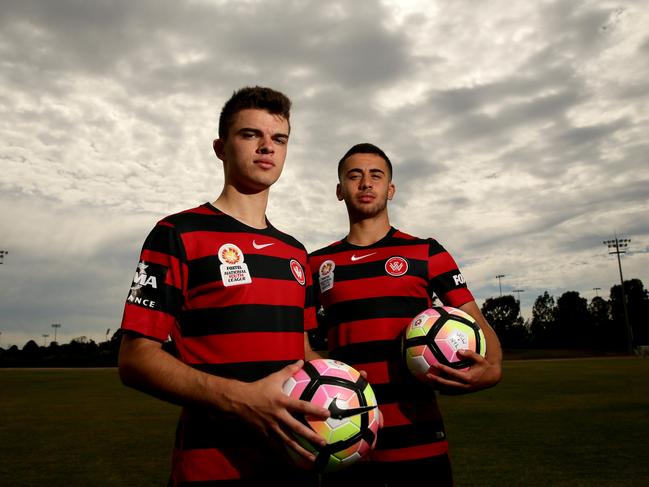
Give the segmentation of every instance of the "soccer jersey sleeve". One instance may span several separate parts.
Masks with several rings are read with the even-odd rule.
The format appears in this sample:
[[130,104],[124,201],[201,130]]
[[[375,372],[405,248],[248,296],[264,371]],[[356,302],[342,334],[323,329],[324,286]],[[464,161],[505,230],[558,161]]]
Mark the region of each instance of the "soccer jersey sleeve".
[[475,299],[467,287],[465,279],[452,256],[448,253],[440,243],[433,239],[429,239],[428,273],[429,289],[429,294],[435,293],[446,306],[458,307]]
[[176,317],[183,304],[186,287],[185,257],[182,243],[174,227],[162,220],[151,232],[144,243],[140,258],[126,302],[121,326],[123,330],[131,331],[162,342],[168,338],[176,322]]

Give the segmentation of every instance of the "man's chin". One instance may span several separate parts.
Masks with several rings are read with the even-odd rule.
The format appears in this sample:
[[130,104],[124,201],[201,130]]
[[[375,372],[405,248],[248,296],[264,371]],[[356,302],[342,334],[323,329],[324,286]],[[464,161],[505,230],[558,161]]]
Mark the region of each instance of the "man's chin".
[[351,215],[357,218],[371,218],[379,215],[386,207],[379,207],[375,205],[363,205],[361,206],[355,206],[352,208],[348,208]]

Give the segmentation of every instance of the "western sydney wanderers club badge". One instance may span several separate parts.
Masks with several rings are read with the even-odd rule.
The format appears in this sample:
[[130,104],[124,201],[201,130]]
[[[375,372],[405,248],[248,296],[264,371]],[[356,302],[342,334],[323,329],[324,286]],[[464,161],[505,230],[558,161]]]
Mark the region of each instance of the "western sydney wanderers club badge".
[[230,243],[226,243],[219,248],[218,253],[218,257],[221,262],[220,269],[223,285],[226,287],[252,283],[248,266],[244,262],[244,254],[238,246]]

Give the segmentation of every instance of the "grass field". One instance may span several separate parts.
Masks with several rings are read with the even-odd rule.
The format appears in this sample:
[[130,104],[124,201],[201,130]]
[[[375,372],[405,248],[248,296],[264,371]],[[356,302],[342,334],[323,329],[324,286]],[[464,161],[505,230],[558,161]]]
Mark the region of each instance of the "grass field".
[[[495,388],[472,395],[440,397],[449,436],[457,486],[649,486],[649,361],[635,358],[601,359],[505,361],[504,381]],[[0,370],[0,485],[23,486],[165,486],[178,408],[123,387],[115,369]]]

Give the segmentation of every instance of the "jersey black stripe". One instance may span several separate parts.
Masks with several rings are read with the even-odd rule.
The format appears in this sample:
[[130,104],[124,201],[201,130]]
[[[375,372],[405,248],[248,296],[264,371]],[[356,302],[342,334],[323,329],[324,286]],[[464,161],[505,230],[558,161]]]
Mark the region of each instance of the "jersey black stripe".
[[[295,280],[291,270],[287,259],[267,255],[247,254],[245,257],[244,262],[247,266],[251,277],[275,279],[293,281]],[[205,284],[221,281],[222,279],[220,270],[221,262],[216,254],[193,260],[187,263],[189,271],[188,288],[190,290]]]
[[178,425],[179,430],[176,436],[176,447],[184,450],[212,448],[229,448],[248,447],[252,444],[264,442],[260,433],[243,421],[232,421],[232,418],[218,412],[193,408],[190,415],[185,415],[180,421]]
[[[338,282],[352,280],[357,280],[367,278],[375,278],[379,276],[393,277],[388,275],[385,269],[385,263],[387,259],[383,260],[351,265],[337,265],[335,269],[335,281]],[[426,279],[428,274],[427,261],[410,258],[405,254],[397,256],[405,258],[408,263],[408,271],[403,275],[420,276]],[[314,282],[318,282],[318,274],[314,272]]]
[[213,375],[240,380],[244,382],[252,382],[263,378],[270,374],[278,371],[288,365],[293,364],[296,360],[269,361],[251,362],[242,362],[219,364],[192,364],[192,367],[203,372]]
[[309,256],[316,257],[326,255],[332,258],[338,253],[357,250],[369,250],[378,247],[392,247],[426,245],[430,243],[435,244],[441,248],[441,246],[433,239],[428,239],[414,238],[410,239],[396,236],[393,235],[398,231],[392,226],[391,230],[379,241],[371,245],[362,247],[349,244],[346,240],[342,240],[320,249],[313,252]]
[[369,298],[339,302],[329,307],[326,311],[328,323],[337,323],[368,319],[387,318],[413,318],[419,313],[428,308],[428,299],[415,297],[401,296],[391,296],[387,297]]
[[416,424],[387,427],[382,428],[379,433],[376,449],[378,450],[403,448],[432,443],[445,440],[446,436],[442,420],[419,422]]
[[177,232],[171,227],[164,225],[156,225],[151,231],[146,238],[143,245],[143,249],[177,257],[182,261],[186,260],[185,250]]
[[391,382],[393,383],[371,384],[379,404],[385,404],[416,401],[427,400],[436,400],[436,394],[434,389],[421,383],[414,383],[414,379],[407,379],[400,383]]
[[467,287],[466,283],[456,283],[455,280],[459,273],[457,269],[440,274],[431,280],[428,287],[430,294],[434,291],[437,294],[444,294],[450,291]]
[[181,333],[183,337],[194,337],[217,334],[255,332],[274,332],[278,331],[289,332],[304,331],[303,324],[304,312],[303,307],[254,304],[244,304],[215,308],[203,308],[183,311],[178,318]]
[[351,365],[390,360],[397,360],[400,356],[400,344],[399,340],[375,340],[366,342],[344,345],[331,350],[330,354],[331,358]]
[[[210,209],[215,212],[212,214],[189,212],[178,213],[167,217],[162,221],[172,224],[180,234],[199,231],[213,232],[215,234],[223,233],[225,236],[228,233],[244,233],[249,234],[252,238],[256,235],[260,237],[272,237],[292,247],[306,251],[303,245],[295,238],[276,229],[271,223],[267,221],[268,227],[264,229],[254,229],[249,227],[226,214],[221,213],[215,208],[211,204],[207,203],[202,206]],[[218,231],[214,230],[218,227]]]

